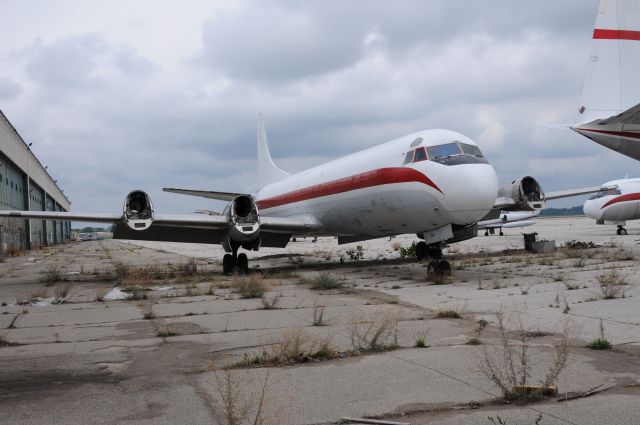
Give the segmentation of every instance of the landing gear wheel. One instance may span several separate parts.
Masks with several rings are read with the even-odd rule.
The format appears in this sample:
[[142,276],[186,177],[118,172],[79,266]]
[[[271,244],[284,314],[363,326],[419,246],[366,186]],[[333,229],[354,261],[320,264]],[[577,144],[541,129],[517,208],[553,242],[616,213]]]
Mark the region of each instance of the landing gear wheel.
[[620,226],[618,226],[617,230],[617,234],[620,235],[626,235],[628,234],[626,229],[624,227]]
[[502,236],[504,236],[504,234],[502,230],[501,229],[499,235]]
[[225,254],[223,258],[223,273],[226,275],[231,275],[233,272],[235,267],[235,263],[232,255],[230,254]]
[[489,232],[490,231],[486,230],[484,235],[487,236],[489,236]]
[[436,283],[446,283],[445,279],[451,276],[451,268],[449,263],[445,260],[434,260],[430,261],[427,267],[427,279]]
[[427,246],[425,242],[421,241],[416,244],[416,248],[415,253],[416,251],[416,257],[418,261],[422,261],[423,259],[427,258]]
[[239,273],[242,274],[247,274],[248,272],[248,259],[246,254],[242,253],[238,255],[237,260],[236,266]]

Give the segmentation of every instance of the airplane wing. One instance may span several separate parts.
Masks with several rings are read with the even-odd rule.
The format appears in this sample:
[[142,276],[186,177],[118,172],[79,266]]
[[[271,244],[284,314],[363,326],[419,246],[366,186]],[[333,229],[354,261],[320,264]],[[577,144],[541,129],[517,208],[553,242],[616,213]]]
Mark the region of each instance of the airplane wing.
[[231,201],[240,196],[250,196],[252,195],[238,193],[226,192],[211,191],[199,190],[183,189],[175,188],[163,188],[163,192],[168,192],[191,196],[203,197],[203,198],[219,200],[224,201]]
[[546,193],[545,200],[550,200],[576,196],[588,194],[595,193],[608,189],[608,187],[600,186],[594,186],[596,187],[591,187],[565,190]]

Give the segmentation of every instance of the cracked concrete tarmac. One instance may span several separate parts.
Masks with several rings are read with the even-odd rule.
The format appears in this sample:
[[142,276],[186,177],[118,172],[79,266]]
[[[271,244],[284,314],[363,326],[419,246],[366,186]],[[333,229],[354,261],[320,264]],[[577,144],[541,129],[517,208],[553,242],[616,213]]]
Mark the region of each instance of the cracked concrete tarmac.
[[[268,299],[278,298],[275,309],[265,310],[260,299],[243,299],[231,288],[239,278],[219,275],[221,249],[213,246],[142,242],[101,241],[70,244],[6,259],[0,265],[0,423],[25,424],[52,423],[225,423],[219,388],[222,367],[255,358],[278,347],[278,342],[300,331],[306,344],[328,341],[340,355],[330,360],[303,358],[303,362],[235,370],[240,400],[250,400],[268,375],[265,411],[272,424],[335,424],[344,416],[372,416],[416,424],[490,423],[490,416],[512,424],[532,424],[540,414],[542,424],[637,424],[640,413],[640,315],[638,307],[638,229],[629,228],[629,237],[615,237],[610,227],[596,226],[585,218],[542,219],[535,227],[541,238],[557,240],[558,244],[574,239],[596,242],[597,248],[534,255],[523,253],[521,235],[513,230],[505,237],[481,237],[452,246],[446,251],[454,269],[452,282],[443,286],[427,283],[424,264],[400,260],[397,248],[412,243],[408,236],[362,243],[366,257],[356,263],[332,239],[300,240],[281,250],[264,250],[250,254],[252,270],[264,272]],[[524,405],[497,403],[500,391],[477,367],[485,355],[500,349],[494,311],[501,309],[533,332],[529,343],[531,383],[543,379],[551,359],[553,342],[566,323],[571,323],[570,359],[557,384],[561,394],[577,393],[600,387],[607,390],[586,398],[556,401],[555,397]],[[364,332],[382,316],[397,319],[385,342],[398,346],[394,350],[350,355],[355,332]],[[308,282],[324,271],[345,280],[345,289],[319,291],[310,289]],[[600,335],[601,325],[615,349],[595,352],[583,346]],[[137,299],[99,301],[117,283]],[[617,299],[604,299],[601,281],[621,279]],[[439,309],[461,312],[462,319],[436,319]],[[66,282],[47,283],[53,270],[59,272]],[[68,286],[63,303],[50,303]],[[480,318],[490,322],[480,334],[477,330]],[[424,338],[429,348],[415,348],[417,339]],[[324,326],[313,326],[322,308]],[[513,331],[519,326],[516,320],[507,323]],[[483,345],[468,344],[477,337]],[[195,263],[198,273],[188,272]]]

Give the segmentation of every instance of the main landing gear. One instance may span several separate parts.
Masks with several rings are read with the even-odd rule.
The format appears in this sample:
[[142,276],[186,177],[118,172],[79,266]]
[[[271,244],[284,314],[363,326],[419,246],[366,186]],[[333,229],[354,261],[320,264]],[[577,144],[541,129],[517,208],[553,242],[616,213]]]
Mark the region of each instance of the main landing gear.
[[618,225],[617,228],[617,235],[626,235],[628,234],[626,229],[621,225]]
[[225,275],[230,275],[237,271],[240,274],[248,274],[248,258],[245,253],[237,254],[238,247],[232,247],[232,254],[225,254],[223,258],[223,271]]
[[419,262],[426,258],[430,260],[427,266],[427,275],[430,277],[447,277],[451,275],[451,266],[446,260],[442,258],[442,249],[440,243],[437,243],[428,245],[422,241],[417,243],[416,248],[416,256]]

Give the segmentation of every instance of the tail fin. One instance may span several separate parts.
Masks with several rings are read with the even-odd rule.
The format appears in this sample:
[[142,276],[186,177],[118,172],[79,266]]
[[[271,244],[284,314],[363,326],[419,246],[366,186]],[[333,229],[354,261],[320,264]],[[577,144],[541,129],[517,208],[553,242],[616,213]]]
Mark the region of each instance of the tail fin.
[[257,143],[258,165],[258,182],[263,185],[277,181],[289,175],[289,174],[281,170],[274,164],[269,151],[266,129],[264,123],[264,116],[260,113],[257,118]]
[[600,0],[593,34],[591,58],[583,86],[581,105],[579,110],[580,114],[577,124],[587,123],[599,119],[608,118],[628,109],[640,102],[640,0]]

